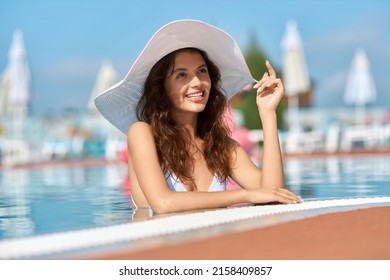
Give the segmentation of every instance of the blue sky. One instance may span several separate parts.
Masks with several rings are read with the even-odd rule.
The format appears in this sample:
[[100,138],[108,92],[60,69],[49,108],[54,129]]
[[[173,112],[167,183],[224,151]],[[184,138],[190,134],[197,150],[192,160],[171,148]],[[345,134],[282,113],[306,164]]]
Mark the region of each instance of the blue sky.
[[347,75],[355,50],[359,47],[364,48],[369,58],[378,93],[377,101],[372,106],[390,107],[390,83],[388,79],[390,72],[390,0],[349,0],[329,1],[247,0],[211,0],[185,1],[168,0],[164,1],[84,0],[0,0],[0,72],[6,67],[8,52],[14,30],[19,27],[23,32],[33,79],[33,95],[31,107],[33,115],[56,114],[67,108],[74,108],[80,111],[85,110],[99,69],[104,60],[111,59],[121,80],[149,39],[158,28],[173,20],[189,18],[201,20],[217,26],[232,35],[244,52],[247,46],[249,35],[255,32],[259,44],[275,67],[281,67],[281,52],[280,43],[288,20],[292,19],[296,20],[304,44],[306,59],[311,78],[315,84],[314,106],[319,107],[343,107],[343,93]]

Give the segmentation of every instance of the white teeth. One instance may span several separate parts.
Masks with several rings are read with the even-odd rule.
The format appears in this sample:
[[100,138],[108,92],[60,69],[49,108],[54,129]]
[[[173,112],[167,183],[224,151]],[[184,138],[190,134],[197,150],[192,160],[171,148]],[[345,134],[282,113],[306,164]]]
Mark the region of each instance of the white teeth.
[[199,97],[203,95],[203,92],[198,93],[192,94],[187,95],[187,97],[192,98]]

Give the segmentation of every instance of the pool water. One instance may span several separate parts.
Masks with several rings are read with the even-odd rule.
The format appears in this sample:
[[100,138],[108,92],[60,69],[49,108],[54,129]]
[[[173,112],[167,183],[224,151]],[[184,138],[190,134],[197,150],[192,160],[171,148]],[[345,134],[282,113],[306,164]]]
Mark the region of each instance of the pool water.
[[[126,180],[127,172],[125,165],[111,165],[113,166],[76,168],[57,168],[4,170],[0,172],[0,239],[49,233],[63,231],[82,229],[132,221],[133,209]],[[354,197],[390,196],[390,157],[356,158],[297,159],[290,159],[285,161],[286,187],[299,195],[305,200]]]
[[356,158],[351,157],[347,158],[338,158],[316,159],[291,159],[285,162],[286,187],[307,200],[315,199],[350,198],[376,196],[386,196],[390,195],[390,157]]
[[80,229],[117,223],[131,220],[132,207],[130,198],[123,186],[124,179],[127,173],[125,166],[109,166],[105,167],[81,168],[47,168],[39,170],[25,170],[1,171],[0,176],[0,239],[4,238],[39,234],[59,231]]

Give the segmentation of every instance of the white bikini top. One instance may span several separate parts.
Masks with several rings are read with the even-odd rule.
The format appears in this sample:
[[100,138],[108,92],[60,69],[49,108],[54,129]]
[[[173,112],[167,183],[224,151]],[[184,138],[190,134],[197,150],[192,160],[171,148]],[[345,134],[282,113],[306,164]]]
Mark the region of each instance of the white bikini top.
[[[183,185],[177,177],[173,174],[170,176],[168,172],[166,172],[165,175],[166,180],[170,189],[173,191],[179,192],[183,192],[187,191]],[[217,177],[218,176],[214,176],[211,184],[207,192],[225,191],[226,189],[226,181],[219,181]],[[131,195],[132,202],[136,209],[138,207],[134,201],[132,196]]]
[[[169,187],[172,191],[180,192],[184,192],[187,191],[183,185],[177,177],[173,173],[171,176],[167,173],[165,173],[165,177]],[[218,180],[217,176],[214,176],[211,184],[208,190],[210,192],[221,191],[225,191],[226,189],[226,183],[227,182]]]

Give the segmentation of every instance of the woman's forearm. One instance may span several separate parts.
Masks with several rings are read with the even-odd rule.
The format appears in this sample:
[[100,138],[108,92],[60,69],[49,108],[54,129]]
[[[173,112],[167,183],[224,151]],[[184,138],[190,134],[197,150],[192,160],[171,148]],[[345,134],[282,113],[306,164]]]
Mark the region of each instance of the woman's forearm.
[[220,208],[240,203],[255,203],[253,204],[272,202],[288,203],[288,204],[301,202],[300,198],[286,189],[275,187],[270,187],[268,188],[264,188],[246,189],[225,191],[213,192],[198,192],[194,191],[190,192],[173,192],[171,191],[160,197],[159,201],[154,201],[152,208],[155,213],[168,213],[203,209]]
[[166,213],[187,211],[203,209],[221,208],[241,203],[250,202],[250,199],[246,190],[233,190],[229,191],[209,192],[199,192],[195,191],[189,192],[171,192],[167,195],[161,198],[158,204],[151,205],[154,212],[157,213]]
[[277,116],[275,111],[260,111],[259,113],[262,123],[263,127],[264,139],[264,147],[262,165],[262,170],[261,187],[273,187],[284,188],[284,177],[282,157],[280,147],[277,124]]

